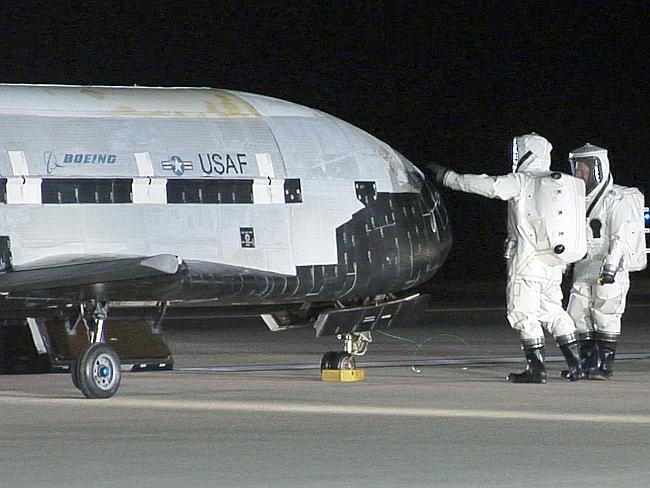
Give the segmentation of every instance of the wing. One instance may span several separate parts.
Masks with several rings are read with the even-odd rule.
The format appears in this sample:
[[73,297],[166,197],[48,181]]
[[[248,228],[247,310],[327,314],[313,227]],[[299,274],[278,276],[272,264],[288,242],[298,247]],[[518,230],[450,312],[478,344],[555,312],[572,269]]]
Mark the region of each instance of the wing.
[[189,300],[213,298],[234,299],[251,298],[256,301],[263,296],[276,296],[286,290],[288,283],[295,281],[296,277],[247,268],[203,261],[185,261],[176,255],[162,254],[153,256],[98,255],[63,255],[22,265],[0,274],[0,294],[9,298],[66,301],[83,301],[93,299],[105,301],[136,301]]
[[16,267],[0,275],[0,293],[10,296],[37,296],[57,298],[55,290],[75,288],[80,290],[84,288],[105,284],[137,280],[148,280],[158,277],[172,276],[178,273],[182,262],[177,256],[166,254],[147,257],[112,255],[63,255],[33,262],[26,265]]

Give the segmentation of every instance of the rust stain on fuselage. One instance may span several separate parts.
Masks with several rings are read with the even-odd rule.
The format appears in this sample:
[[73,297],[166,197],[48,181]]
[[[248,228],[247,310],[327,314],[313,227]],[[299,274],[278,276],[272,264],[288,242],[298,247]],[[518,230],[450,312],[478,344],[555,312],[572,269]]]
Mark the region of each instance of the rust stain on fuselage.
[[128,105],[121,105],[110,111],[105,115],[116,117],[136,117],[201,119],[202,118],[260,118],[261,116],[251,105],[243,99],[225,90],[210,89],[208,90],[197,90],[186,94],[180,93],[181,101],[184,94],[189,106],[195,107],[186,111],[177,109],[169,110],[140,110]]
[[103,100],[106,98],[104,93],[101,89],[86,87],[87,88],[83,88],[79,91],[82,93],[98,100]]
[[222,117],[235,117],[258,118],[261,116],[250,104],[243,99],[227,91],[218,89],[212,89],[208,92],[213,96],[211,100],[206,100],[205,103],[209,113],[217,114]]
[[123,105],[114,110],[107,113],[107,116],[115,116],[138,117],[182,118],[196,118],[197,114],[190,114],[179,111],[145,111],[137,110],[132,107]]

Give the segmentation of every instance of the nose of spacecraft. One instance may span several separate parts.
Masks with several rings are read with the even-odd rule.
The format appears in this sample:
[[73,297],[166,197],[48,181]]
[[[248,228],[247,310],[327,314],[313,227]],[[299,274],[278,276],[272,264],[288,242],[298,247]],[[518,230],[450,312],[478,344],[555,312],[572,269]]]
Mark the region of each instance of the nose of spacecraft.
[[440,193],[438,189],[429,180],[425,180],[423,192],[429,194],[424,197],[432,214],[435,225],[438,231],[438,237],[442,243],[450,245],[451,241],[451,227],[449,217]]
[[445,256],[451,245],[451,227],[448,214],[443,202],[442,197],[435,183],[435,176],[428,174],[425,167],[424,171],[402,155],[398,153],[403,165],[415,186],[420,189],[421,203],[425,212],[431,216],[431,228],[434,234],[433,239],[437,243],[433,243]]
[[431,230],[428,241],[428,250],[431,255],[431,263],[437,270],[447,258],[452,246],[452,230],[450,220],[440,192],[435,184],[435,180],[425,173],[420,171],[415,172],[420,188],[420,198],[424,213],[427,215]]

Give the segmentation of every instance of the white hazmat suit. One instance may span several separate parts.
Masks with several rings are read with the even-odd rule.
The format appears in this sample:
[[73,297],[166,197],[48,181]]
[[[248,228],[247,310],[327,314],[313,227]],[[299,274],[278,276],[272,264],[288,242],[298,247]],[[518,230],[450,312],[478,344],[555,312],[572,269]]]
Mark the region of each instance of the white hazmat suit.
[[[530,216],[543,211],[547,206],[539,202],[540,181],[551,174],[553,179],[565,178],[575,190],[572,201],[581,203],[584,195],[584,185],[574,177],[550,171],[552,146],[545,138],[533,133],[514,138],[513,144],[513,172],[502,176],[462,174],[434,165],[437,181],[452,189],[508,201],[507,225],[508,233],[505,252],[508,272],[506,293],[507,297],[507,317],[511,326],[519,332],[528,365],[524,372],[510,374],[507,379],[514,382],[544,383],[546,379],[544,360],[544,326],[553,337],[562,350],[569,366],[566,378],[570,380],[580,379],[584,376],[579,363],[577,335],[573,320],[562,307],[561,283],[565,263],[540,252],[541,233],[546,233],[544,225],[537,225],[544,217],[536,220]],[[565,243],[569,247],[574,242],[582,243],[578,250],[580,258],[585,254],[584,233],[578,232],[578,239],[570,235]],[[573,220],[574,230],[584,227],[584,204],[582,210],[582,220]],[[561,253],[565,246],[554,247]],[[576,209],[564,209],[568,214]],[[552,239],[544,234],[547,241]],[[557,243],[550,242],[552,248]]]
[[644,269],[646,264],[643,213],[643,196],[638,190],[613,184],[607,150],[590,144],[585,145],[570,152],[569,157],[573,174],[584,179],[587,189],[587,229],[588,251],[586,257],[574,265],[572,289],[570,295],[568,310],[578,329],[583,366],[590,379],[602,379],[611,377],[616,346],[621,330],[621,318],[625,310],[627,293],[629,289],[629,271]]

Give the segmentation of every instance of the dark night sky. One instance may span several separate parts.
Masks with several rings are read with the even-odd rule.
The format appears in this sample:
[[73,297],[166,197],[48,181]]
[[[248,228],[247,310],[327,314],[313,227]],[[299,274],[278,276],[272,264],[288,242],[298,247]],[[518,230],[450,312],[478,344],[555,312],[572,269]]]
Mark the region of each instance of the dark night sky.
[[[645,193],[650,186],[647,159],[649,121],[650,42],[646,40],[650,11],[629,2],[468,2],[468,6],[452,6],[443,2],[268,2],[252,8],[253,3],[188,2],[148,2],[146,11],[130,6],[141,2],[106,2],[101,9],[81,9],[64,2],[3,2],[0,11],[2,30],[0,82],[172,86],[207,86],[236,89],[278,97],[320,109],[359,126],[395,147],[418,165],[432,159],[462,172],[502,174],[508,171],[508,146],[513,136],[535,130],[554,143],[554,169],[566,171],[566,152],[588,141],[609,148],[616,183],[640,187]],[[498,257],[505,232],[505,203],[442,190],[456,230],[456,244],[442,275],[450,275],[462,268],[467,277],[485,278],[490,273],[503,274],[503,266]]]

